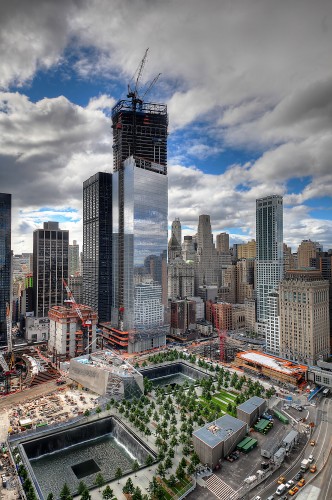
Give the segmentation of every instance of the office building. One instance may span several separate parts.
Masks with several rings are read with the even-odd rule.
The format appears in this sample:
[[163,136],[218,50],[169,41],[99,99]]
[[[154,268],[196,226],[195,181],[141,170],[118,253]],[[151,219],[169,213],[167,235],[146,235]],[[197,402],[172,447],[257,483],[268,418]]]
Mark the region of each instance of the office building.
[[11,261],[12,257],[11,250],[11,194],[0,193],[0,345],[7,345],[7,329],[6,316],[7,304],[11,304]]
[[68,281],[68,262],[69,230],[60,230],[58,222],[44,222],[43,229],[38,229],[33,232],[33,276],[34,298],[34,309],[36,317],[47,317],[49,309],[55,305],[62,305],[64,300],[67,296],[64,287],[63,280]]
[[182,240],[181,231],[181,223],[179,219],[180,218],[174,218],[176,219],[172,222],[171,231],[171,237],[168,246],[168,261],[170,262],[177,258],[182,256],[182,248],[181,244]]
[[166,106],[161,104],[145,103],[133,97],[132,101],[118,101],[112,112],[114,161],[113,190],[113,285],[112,326],[119,332],[118,337],[129,331],[138,331],[142,325],[136,322],[140,316],[148,319],[143,332],[150,334],[152,339],[155,330],[159,332],[160,318],[148,312],[150,305],[141,292],[142,285],[151,283],[151,279],[160,286],[154,286],[155,296],[150,295],[152,301],[160,308],[167,305],[167,247],[168,203],[167,152],[167,134],[168,118]]
[[80,274],[80,262],[79,245],[78,245],[76,240],[73,240],[73,244],[69,244],[69,276],[76,276]]
[[272,195],[256,200],[256,242],[257,264],[257,318],[258,322],[264,322],[267,317],[267,298],[269,294],[277,289],[279,283],[283,276],[283,200],[281,196],[277,195]]
[[199,215],[198,231],[197,232],[197,259],[195,277],[195,292],[198,294],[199,287],[203,286],[218,285],[221,280],[218,263],[218,255],[213,240],[213,235],[211,230],[210,215]]
[[183,299],[185,300],[177,300],[171,301],[171,314],[170,333],[174,335],[180,335],[186,332],[187,330],[194,329],[196,325],[196,302],[192,300]]
[[196,260],[196,253],[195,242],[192,236],[184,236],[182,247],[182,257],[185,262],[192,261],[190,262],[195,262]]
[[229,251],[229,234],[225,232],[222,232],[216,236],[216,249],[218,253],[228,253]]
[[83,185],[83,304],[90,306],[98,315],[99,322],[111,321],[112,289],[112,174],[104,172],[98,172],[85,181]]
[[329,281],[323,279],[321,273],[317,270],[296,270],[287,272],[284,280],[279,284],[280,306],[280,350],[282,357],[295,361],[311,365],[316,364],[318,360],[326,358],[330,352],[329,309]]
[[256,258],[256,242],[254,239],[246,243],[241,244],[237,244],[237,258],[240,259],[252,259]]
[[310,240],[303,240],[300,244],[297,251],[298,269],[306,269],[310,267],[311,265],[311,259],[315,258],[319,248],[319,243],[315,242],[314,242],[309,239]]
[[291,248],[286,245],[288,244],[283,243],[283,248],[284,268],[284,273],[289,270],[293,270],[298,268],[298,265],[297,254],[293,254]]
[[256,263],[255,259],[243,258],[241,260],[237,261],[236,266],[236,303],[244,303],[246,299],[250,299],[254,298],[254,291],[255,271]]
[[168,298],[173,300],[177,298],[182,299],[190,296],[194,296],[194,291],[195,273],[194,264],[190,262],[186,262],[179,258],[168,264]]

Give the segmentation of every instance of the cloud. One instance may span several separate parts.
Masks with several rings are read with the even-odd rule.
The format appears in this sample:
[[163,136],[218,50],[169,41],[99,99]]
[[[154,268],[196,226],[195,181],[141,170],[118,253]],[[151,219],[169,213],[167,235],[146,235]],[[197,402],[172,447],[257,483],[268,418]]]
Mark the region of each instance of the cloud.
[[[68,78],[92,82],[99,77],[106,77],[112,90],[119,81],[125,89],[146,49],[150,48],[142,79],[143,85],[161,71],[162,75],[148,97],[167,101],[170,117],[170,218],[180,216],[188,225],[195,226],[200,212],[210,213],[215,229],[237,228],[245,235],[254,236],[254,210],[256,198],[272,193],[285,194],[295,229],[285,224],[286,238],[306,238],[325,230],[321,236],[331,247],[332,233],[329,223],[312,217],[305,203],[323,196],[331,196],[332,97],[331,34],[332,3],[328,0],[295,0],[287,3],[270,0],[242,0],[231,2],[188,0],[179,1],[123,0],[13,0],[2,4],[0,22],[0,53],[2,68],[0,79],[0,177],[1,188],[13,193],[14,204],[32,213],[42,206],[54,208],[69,207],[81,213],[82,181],[97,171],[112,170],[112,145],[110,111],[115,102],[113,91],[91,96],[86,107],[76,105],[64,96],[40,99],[34,103],[19,91],[21,85],[33,88],[37,76],[66,69]],[[219,152],[240,149],[247,153],[245,161],[231,161],[226,171],[215,175],[207,172],[212,158],[215,164]],[[288,180],[310,178],[300,191],[288,192]],[[15,214],[25,230],[24,221],[27,211]],[[80,231],[80,221],[71,221],[73,231]],[[31,215],[27,226],[34,226],[36,219]],[[296,216],[302,221],[296,226]]]

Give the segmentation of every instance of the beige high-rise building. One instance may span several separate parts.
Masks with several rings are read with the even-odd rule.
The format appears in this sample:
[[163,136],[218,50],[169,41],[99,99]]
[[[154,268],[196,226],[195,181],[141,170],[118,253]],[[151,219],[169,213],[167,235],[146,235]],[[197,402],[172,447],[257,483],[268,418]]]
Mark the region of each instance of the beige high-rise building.
[[238,244],[237,249],[237,258],[240,259],[252,259],[256,258],[256,242],[254,239],[244,244]]
[[297,259],[297,254],[293,254],[292,251],[291,247],[288,247],[287,244],[283,243],[284,266],[284,271],[293,270],[298,268]]
[[[227,299],[228,302],[232,303],[236,303],[236,266],[231,264],[225,267],[222,271],[222,285],[220,288],[218,296],[223,300]],[[223,295],[226,291],[227,295]]]
[[309,364],[314,364],[320,359],[324,358],[329,355],[329,284],[328,280],[323,280],[320,272],[316,270],[307,270],[305,271],[297,270],[286,273],[285,279],[279,284],[280,326],[280,350],[281,356],[291,360]]
[[317,253],[317,243],[310,240],[303,240],[300,244],[298,248],[297,254],[298,264],[298,269],[308,268],[311,267],[310,264],[310,259],[315,258]]
[[229,234],[225,232],[222,232],[216,236],[216,248],[218,253],[225,253],[229,252]]
[[183,299],[190,296],[194,296],[194,290],[195,272],[193,263],[187,263],[179,258],[172,261],[174,262],[168,264],[168,298],[173,300],[176,299]]
[[255,266],[255,259],[242,259],[236,262],[236,303],[244,303],[245,299],[250,299],[254,297],[254,288]]

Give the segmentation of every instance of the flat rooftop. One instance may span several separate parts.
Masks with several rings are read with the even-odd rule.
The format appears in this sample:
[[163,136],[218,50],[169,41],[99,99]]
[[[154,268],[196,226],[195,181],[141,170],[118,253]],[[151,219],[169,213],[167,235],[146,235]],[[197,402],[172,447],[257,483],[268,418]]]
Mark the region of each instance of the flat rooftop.
[[258,364],[267,368],[287,374],[292,375],[297,375],[301,371],[307,371],[307,367],[302,365],[295,364],[290,361],[285,360],[278,358],[265,354],[254,351],[248,351],[237,354],[237,358],[238,357],[252,363]]
[[265,401],[264,399],[257,396],[253,396],[253,397],[249,399],[243,403],[238,406],[237,408],[243,411],[248,414],[250,414],[255,411],[258,407],[262,405]]
[[193,431],[193,435],[208,445],[213,448],[214,447],[223,441],[225,441],[230,437],[236,432],[247,425],[246,423],[240,420],[229,415],[224,415],[224,416],[212,422],[206,424],[202,427],[194,432]]

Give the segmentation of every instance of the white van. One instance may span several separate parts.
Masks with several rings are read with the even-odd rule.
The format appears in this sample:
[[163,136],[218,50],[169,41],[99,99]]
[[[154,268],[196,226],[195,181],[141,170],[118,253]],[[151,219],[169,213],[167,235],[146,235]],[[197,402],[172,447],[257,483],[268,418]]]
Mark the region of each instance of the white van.
[[283,494],[287,489],[286,485],[285,484],[281,484],[280,487],[279,485],[276,491],[276,494],[279,496]]

